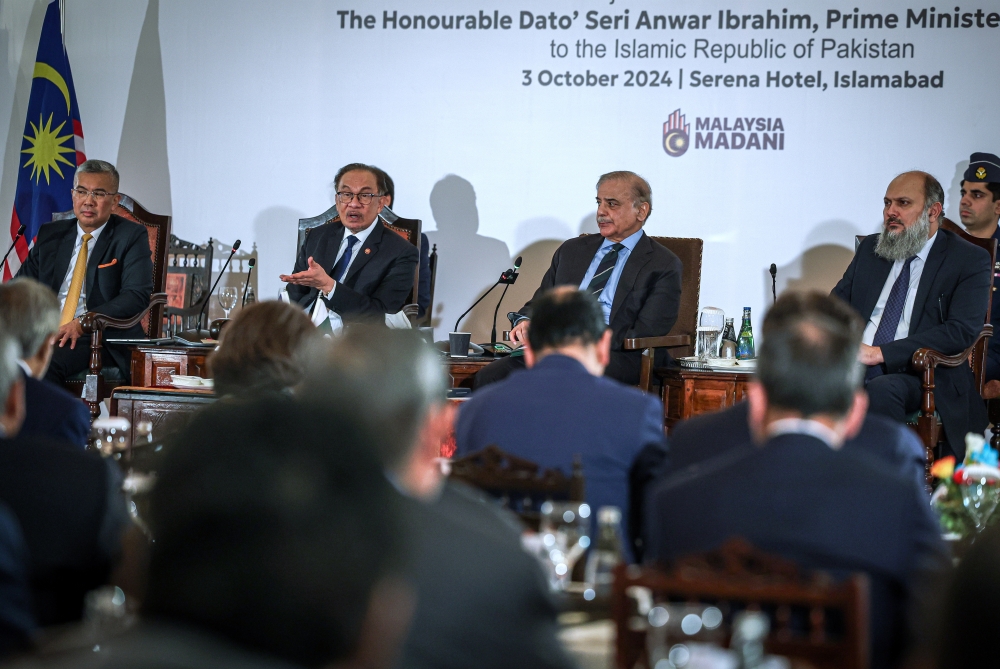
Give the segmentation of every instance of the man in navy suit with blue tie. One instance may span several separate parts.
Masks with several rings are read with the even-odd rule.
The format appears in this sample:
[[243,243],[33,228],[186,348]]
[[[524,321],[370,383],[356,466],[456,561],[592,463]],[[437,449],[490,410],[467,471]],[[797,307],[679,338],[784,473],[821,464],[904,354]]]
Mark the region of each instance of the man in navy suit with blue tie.
[[931,582],[948,564],[938,524],[920,484],[881,463],[844,448],[844,442],[859,433],[869,401],[861,386],[865,369],[856,362],[864,324],[848,306],[834,297],[814,293],[785,293],[766,315],[755,380],[748,384],[748,414],[752,432],[764,435],[763,445],[731,448],[724,455],[673,474],[656,485],[648,501],[647,552],[655,563],[713,550],[733,537],[742,537],[761,550],[794,560],[805,568],[827,570],[837,577],[853,572],[867,572],[870,584],[871,667],[896,667],[906,646],[908,614],[918,610]]
[[[884,195],[883,232],[866,237],[832,294],[851,304],[866,324],[858,360],[867,366],[865,381],[873,412],[903,422],[921,406],[921,379],[911,362],[914,352],[925,347],[953,356],[970,347],[983,326],[993,280],[988,253],[939,226],[945,193],[936,178],[924,172],[907,172],[894,178]],[[935,373],[935,400],[948,445],[961,460],[964,456],[964,442],[967,432],[984,432],[989,419],[969,364],[956,367],[939,366]]]
[[646,484],[659,475],[666,456],[661,404],[655,397],[602,376],[610,358],[612,331],[606,327],[602,310],[594,296],[565,285],[533,299],[533,317],[525,355],[528,369],[516,371],[503,381],[480,389],[462,406],[456,424],[456,456],[461,456],[494,444],[507,453],[531,460],[544,468],[559,468],[569,474],[575,456],[580,455],[585,481],[586,501],[596,510],[603,506],[617,506],[628,521],[625,535],[634,539],[641,524],[641,504]]
[[312,312],[320,299],[331,315],[331,324],[338,319],[344,324],[361,320],[384,322],[385,315],[400,312],[413,287],[419,255],[416,247],[380,223],[378,214],[390,199],[378,168],[358,163],[343,166],[335,178],[338,217],[309,231],[298,255],[292,274],[278,277],[289,284],[288,293],[291,300]]

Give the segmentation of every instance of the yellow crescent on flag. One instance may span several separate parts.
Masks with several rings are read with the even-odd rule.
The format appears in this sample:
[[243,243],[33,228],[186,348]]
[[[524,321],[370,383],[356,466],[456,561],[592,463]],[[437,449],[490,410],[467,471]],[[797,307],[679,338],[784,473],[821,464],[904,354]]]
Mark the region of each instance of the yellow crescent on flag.
[[69,114],[71,109],[70,95],[67,84],[62,76],[53,67],[41,62],[36,62],[33,75],[33,78],[42,78],[50,81],[63,93],[67,107],[67,114]]

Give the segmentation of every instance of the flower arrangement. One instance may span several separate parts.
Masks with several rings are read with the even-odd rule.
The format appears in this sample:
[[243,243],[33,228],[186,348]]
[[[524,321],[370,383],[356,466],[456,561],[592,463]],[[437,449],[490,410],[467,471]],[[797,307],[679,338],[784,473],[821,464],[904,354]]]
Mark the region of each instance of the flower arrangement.
[[931,503],[938,513],[942,529],[945,534],[964,538],[975,533],[978,519],[985,525],[993,525],[1000,517],[992,513],[1000,496],[1000,469],[998,465],[998,451],[986,445],[984,435],[971,433],[966,436],[966,457],[962,464],[956,467],[956,459],[951,456],[936,461],[931,469],[931,475],[938,480],[938,485],[931,499]]

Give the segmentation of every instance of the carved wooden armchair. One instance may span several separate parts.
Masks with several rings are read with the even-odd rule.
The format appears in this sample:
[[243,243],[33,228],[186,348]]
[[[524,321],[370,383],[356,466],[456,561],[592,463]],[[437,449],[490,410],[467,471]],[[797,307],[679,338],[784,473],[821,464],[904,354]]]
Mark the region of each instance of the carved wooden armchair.
[[642,360],[639,387],[646,392],[651,392],[653,388],[653,378],[658,370],[654,370],[654,359],[656,350],[662,348],[670,349],[674,358],[693,355],[700,294],[700,282],[702,262],[703,240],[698,238],[650,237],[655,241],[670,249],[683,263],[681,296],[677,320],[670,332],[660,336],[626,339],[624,343],[624,350],[642,350]]
[[[838,584],[822,572],[808,573],[781,557],[761,552],[742,539],[732,539],[716,550],[680,559],[665,570],[623,564],[617,567],[612,591],[611,612],[617,630],[616,665],[619,669],[652,668],[646,639],[658,617],[650,614],[652,607],[666,603],[700,603],[714,605],[722,615],[721,632],[725,645],[729,645],[735,613],[747,610],[763,611],[770,620],[770,631],[763,641],[766,652],[795,660],[794,666],[811,666],[820,669],[866,669],[869,664],[869,586],[867,574],[854,574]],[[805,621],[804,629],[790,623],[794,621]],[[838,619],[835,627],[826,622]]]
[[[940,366],[955,367],[968,364],[972,367],[976,382],[976,389],[986,399],[1000,397],[1000,383],[988,388],[985,382],[986,359],[989,339],[993,334],[993,328],[990,323],[991,317],[992,293],[987,297],[987,309],[983,327],[971,346],[964,351],[950,356],[928,348],[917,349],[912,358],[913,367],[922,374],[922,403],[915,422],[911,425],[917,432],[926,450],[926,466],[928,481],[930,481],[930,468],[935,458],[935,450],[940,440],[942,432],[940,419],[936,412],[934,393],[935,383],[935,369]],[[991,267],[997,267],[997,243],[995,239],[984,239],[971,236],[963,229],[945,217],[940,227],[956,234],[990,253]],[[1000,432],[994,420],[994,441],[999,438]]]
[[165,290],[168,300],[165,312],[166,318],[166,330],[171,334],[176,334],[186,330],[193,330],[198,327],[197,318],[206,303],[212,297],[209,293],[213,263],[214,243],[211,237],[204,246],[180,239],[171,233],[169,239]]
[[518,514],[527,525],[537,530],[540,520],[539,510],[540,502],[545,500],[584,501],[585,486],[581,463],[578,456],[574,458],[571,475],[567,475],[558,469],[541,469],[538,464],[506,453],[495,445],[490,445],[482,450],[452,461],[450,477],[464,482],[498,499],[503,506]]
[[[111,212],[133,222],[141,224],[146,227],[152,258],[154,291],[145,310],[128,319],[117,319],[89,311],[80,318],[83,333],[91,335],[91,355],[89,369],[66,381],[66,388],[75,395],[83,397],[93,417],[99,417],[101,403],[115,388],[124,384],[125,371],[114,368],[104,368],[102,357],[102,336],[106,328],[125,329],[141,323],[147,337],[159,337],[162,331],[163,311],[168,299],[164,291],[166,271],[167,246],[171,217],[150,213],[130,196],[122,194],[119,203]],[[72,218],[75,214],[71,211],[53,215],[53,220]]]

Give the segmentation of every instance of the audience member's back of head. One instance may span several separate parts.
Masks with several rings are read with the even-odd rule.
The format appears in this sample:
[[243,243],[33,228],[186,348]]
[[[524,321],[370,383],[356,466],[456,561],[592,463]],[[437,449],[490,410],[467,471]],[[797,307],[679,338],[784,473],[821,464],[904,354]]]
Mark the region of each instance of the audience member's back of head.
[[308,349],[319,332],[300,308],[278,301],[264,301],[249,306],[239,312],[223,331],[218,349],[210,359],[209,364],[214,378],[216,395],[250,395],[289,388],[301,381],[308,363]]
[[575,344],[595,344],[600,340],[607,328],[600,305],[594,296],[582,291],[565,287],[558,287],[548,291],[532,302],[532,317],[528,335],[529,344],[536,353]]
[[940,624],[938,653],[936,660],[937,669],[966,669],[972,667],[995,666],[996,659],[995,635],[1000,626],[1000,608],[996,605],[1000,598],[1000,526],[993,526],[977,537],[976,541],[954,571],[946,592],[943,605],[936,616]]
[[150,524],[156,540],[152,547],[145,612],[154,618],[207,630],[248,648],[313,668],[349,658],[356,651],[373,592],[401,571],[405,539],[398,498],[368,446],[364,429],[333,407],[312,405],[277,396],[216,405],[198,415],[173,441],[166,453],[150,503]]
[[370,430],[378,439],[379,455],[387,468],[393,470],[402,464],[414,446],[420,429],[431,408],[445,401],[447,386],[439,354],[413,330],[396,330],[377,325],[356,324],[349,327],[342,336],[335,339],[323,353],[319,354],[303,385],[302,396],[330,406],[347,408],[366,422]]
[[24,419],[23,390],[21,384],[21,371],[17,363],[21,348],[6,326],[4,319],[0,315],[0,438],[16,436]]
[[860,319],[846,303],[834,297],[816,292],[801,293],[786,292],[776,302],[765,317],[762,330],[763,340],[758,350],[757,378],[764,387],[770,405],[777,408],[796,411],[807,417],[817,414],[845,415],[851,407],[855,392],[860,388],[863,370],[856,360],[862,333]]
[[31,278],[19,278],[0,285],[0,314],[3,318],[5,327],[17,341],[21,349],[21,358],[28,358],[35,355],[47,341],[49,336],[58,331],[60,314],[58,298],[50,288]]

